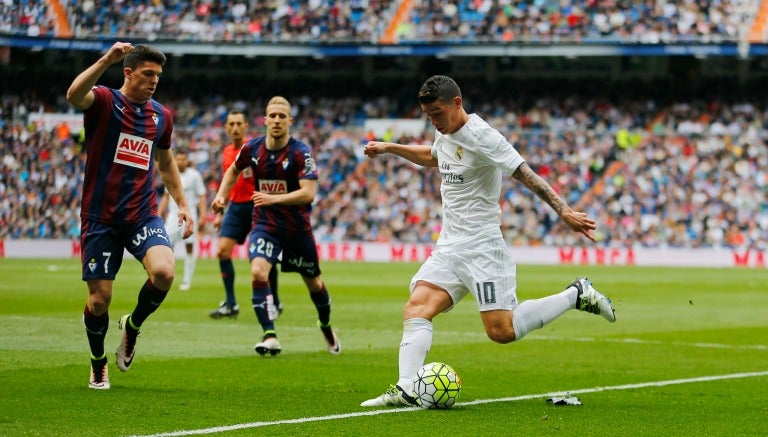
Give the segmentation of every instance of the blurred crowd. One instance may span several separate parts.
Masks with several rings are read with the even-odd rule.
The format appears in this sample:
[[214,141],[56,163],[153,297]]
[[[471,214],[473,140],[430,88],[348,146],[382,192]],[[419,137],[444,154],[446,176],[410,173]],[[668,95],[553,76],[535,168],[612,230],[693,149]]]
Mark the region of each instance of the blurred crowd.
[[[612,247],[735,247],[768,248],[768,148],[765,143],[768,126],[768,110],[750,102],[690,101],[659,105],[653,101],[541,98],[525,103],[496,98],[467,108],[485,118],[514,143],[536,172],[548,180],[568,203],[598,219],[600,244]],[[411,143],[431,143],[434,134],[429,128],[417,135],[379,137],[360,128],[360,118],[390,116],[397,105],[385,97],[336,99],[289,96],[294,105],[293,135],[312,145],[320,174],[320,188],[312,215],[318,241],[390,241],[432,243],[441,230],[440,181],[437,169],[424,169],[397,158],[370,160],[362,155],[362,145],[375,138]],[[81,134],[59,127],[47,130],[27,122],[28,113],[44,110],[41,102],[5,95],[0,108],[0,238],[76,238],[79,234],[79,205],[84,158],[81,149]],[[210,101],[203,103],[182,99],[163,100],[175,113],[174,147],[184,149],[207,181],[209,202],[218,187],[222,172],[220,151],[228,142],[222,126],[229,109],[246,110],[253,136],[263,133],[263,101]],[[553,211],[511,178],[506,178],[500,202],[504,236],[511,245],[580,245],[585,241],[564,228]],[[400,116],[419,114],[416,104]],[[204,232],[213,233],[212,225]]]
[[525,1],[503,0],[456,0],[452,2],[422,0],[415,2],[412,18],[401,25],[398,34],[401,41],[479,41],[569,42],[610,41],[629,43],[649,43],[693,41],[712,42],[737,40],[744,26],[753,22],[760,1],[746,0],[692,0],[682,1],[660,0],[633,1],[623,0],[571,0],[557,1],[535,0]]
[[[478,41],[575,42],[606,41],[654,43],[696,41],[708,42],[735,41],[746,32],[756,16],[760,0],[648,0],[640,1],[618,0],[524,0],[416,0],[405,2],[386,0],[226,0],[222,1],[204,0],[61,0],[73,35],[78,38],[117,38],[176,39],[181,41],[276,42],[313,42],[334,41],[377,42],[383,37],[388,26],[399,17],[395,32],[396,41],[450,41],[457,42]],[[4,1],[0,2],[0,32],[33,36],[53,35],[57,26],[49,2],[42,0]],[[412,6],[405,15],[396,13],[402,3]]]

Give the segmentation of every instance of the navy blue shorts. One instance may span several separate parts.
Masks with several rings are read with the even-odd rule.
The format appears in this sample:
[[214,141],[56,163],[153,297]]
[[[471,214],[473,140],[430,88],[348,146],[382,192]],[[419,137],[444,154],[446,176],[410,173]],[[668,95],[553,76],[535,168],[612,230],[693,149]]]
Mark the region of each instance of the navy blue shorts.
[[132,224],[122,224],[118,225],[101,223],[96,221],[84,219],[81,225],[81,247],[82,277],[84,281],[96,279],[105,279],[114,280],[121,266],[125,249],[141,262],[150,247],[162,245],[173,249],[165,229],[163,219],[158,216],[148,216],[139,222]]
[[[249,260],[256,258],[265,258],[274,266],[277,261],[281,261],[281,272],[297,272],[306,277],[313,278],[320,275],[319,259],[315,240],[312,233],[272,233],[256,229],[249,234],[248,252]],[[277,257],[282,253],[281,260]]]
[[252,202],[230,202],[223,219],[220,230],[220,237],[226,237],[234,240],[239,244],[243,244],[248,236],[252,225],[253,211],[254,206]]

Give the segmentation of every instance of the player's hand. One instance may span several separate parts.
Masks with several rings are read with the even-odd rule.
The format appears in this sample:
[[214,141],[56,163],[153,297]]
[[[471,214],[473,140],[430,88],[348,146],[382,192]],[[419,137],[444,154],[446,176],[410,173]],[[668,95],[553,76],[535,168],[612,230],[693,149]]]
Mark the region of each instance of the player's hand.
[[223,221],[223,215],[218,213],[214,215],[213,223],[213,227],[218,234],[221,230],[221,226]]
[[184,225],[184,230],[182,234],[182,238],[186,239],[192,235],[195,229],[195,225],[194,220],[192,215],[187,208],[180,208],[178,216],[179,220],[178,225]]
[[261,207],[271,205],[276,203],[275,196],[257,191],[253,193],[251,198],[255,207]]
[[226,206],[226,201],[222,197],[218,196],[216,197],[215,197],[211,204],[211,208],[216,214],[223,212]]
[[569,210],[565,212],[561,215],[561,218],[572,231],[580,233],[595,243],[598,239],[593,235],[592,231],[596,230],[596,222],[592,219],[588,217],[586,213]]
[[373,158],[379,155],[387,153],[386,148],[386,143],[375,141],[368,142],[364,148],[364,154],[370,158]]
[[130,52],[135,49],[131,43],[123,42],[115,42],[105,55],[105,59],[111,64],[116,63],[122,61],[126,54]]

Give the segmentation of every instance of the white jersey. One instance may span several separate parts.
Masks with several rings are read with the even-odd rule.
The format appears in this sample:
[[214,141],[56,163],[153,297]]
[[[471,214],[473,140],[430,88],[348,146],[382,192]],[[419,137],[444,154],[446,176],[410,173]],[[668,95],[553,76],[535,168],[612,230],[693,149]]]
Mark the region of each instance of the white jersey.
[[475,114],[470,114],[467,123],[454,133],[444,135],[437,131],[431,152],[438,161],[438,167],[442,177],[441,192],[443,207],[443,225],[437,244],[439,246],[452,245],[493,238],[501,237],[501,215],[500,200],[502,181],[502,175],[511,175],[525,161],[512,144],[499,132]]
[[[201,196],[205,195],[206,191],[203,179],[199,171],[189,166],[183,173],[180,173],[181,185],[187,204],[196,224],[198,221],[198,206]],[[179,208],[172,196],[170,196],[168,204],[168,210],[166,221],[178,221]]]

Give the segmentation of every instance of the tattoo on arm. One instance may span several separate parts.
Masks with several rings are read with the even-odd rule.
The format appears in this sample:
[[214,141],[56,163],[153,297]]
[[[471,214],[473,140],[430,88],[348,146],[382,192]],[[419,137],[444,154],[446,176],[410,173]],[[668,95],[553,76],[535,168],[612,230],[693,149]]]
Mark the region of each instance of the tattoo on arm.
[[522,163],[512,176],[519,181],[541,199],[553,208],[558,215],[561,215],[563,211],[567,209],[567,205],[547,182],[533,171],[527,163]]

